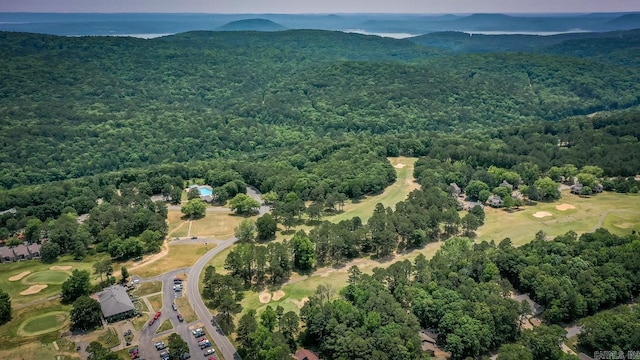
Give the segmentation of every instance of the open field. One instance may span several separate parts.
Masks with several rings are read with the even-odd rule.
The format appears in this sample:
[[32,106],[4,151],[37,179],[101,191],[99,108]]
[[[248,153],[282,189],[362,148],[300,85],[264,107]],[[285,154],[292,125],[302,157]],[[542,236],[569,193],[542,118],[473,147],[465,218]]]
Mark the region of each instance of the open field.
[[[619,235],[631,233],[632,229],[640,230],[640,206],[638,206],[640,195],[636,194],[622,194],[606,192],[587,198],[571,194],[566,189],[559,200],[552,202],[540,202],[533,206],[527,206],[508,212],[502,209],[485,208],[486,217],[485,224],[478,229],[476,241],[491,240],[498,242],[507,237],[511,239],[514,245],[521,245],[532,240],[540,229],[549,236],[554,237],[572,230],[579,234],[593,231],[598,227],[600,219],[604,216],[602,226]],[[558,206],[562,209],[562,204],[573,205],[575,209],[559,210]],[[534,214],[545,212],[552,216],[535,217]]]
[[207,250],[211,250],[216,244],[208,244],[206,249],[204,244],[197,243],[195,244],[174,244],[168,245],[168,253],[164,256],[156,258],[156,259],[134,269],[129,270],[131,275],[137,275],[143,278],[147,278],[159,275],[168,271],[175,269],[192,266]]
[[59,345],[62,339],[57,339],[56,341],[59,346],[59,350],[56,350],[52,342],[45,343],[41,343],[37,341],[24,344],[14,348],[5,350],[0,350],[0,356],[5,359],[18,359],[22,360],[33,359],[50,359],[63,360],[80,359],[80,357],[77,353],[74,346],[72,349],[68,349]]
[[[204,218],[192,221],[190,236],[197,236],[208,237],[216,239],[225,240],[234,236],[234,229],[246,218],[244,217],[235,215],[230,211],[226,212],[207,212]],[[257,216],[254,216],[249,219],[257,220]]]
[[411,191],[420,187],[414,180],[413,173],[415,163],[417,158],[395,157],[388,159],[395,168],[397,175],[397,179],[395,183],[385,189],[382,194],[366,197],[357,202],[346,202],[344,208],[344,212],[333,216],[328,216],[323,219],[333,222],[337,222],[359,216],[364,223],[369,219],[377,203],[381,203],[386,207],[391,207],[395,209],[395,204],[406,199],[407,196]]

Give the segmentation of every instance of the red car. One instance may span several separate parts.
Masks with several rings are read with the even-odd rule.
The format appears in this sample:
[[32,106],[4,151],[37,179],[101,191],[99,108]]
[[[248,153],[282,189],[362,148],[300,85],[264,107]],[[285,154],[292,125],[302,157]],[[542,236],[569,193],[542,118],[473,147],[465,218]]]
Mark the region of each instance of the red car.
[[161,311],[159,311],[155,314],[153,319],[156,320],[161,316]]
[[155,320],[156,319],[151,319],[148,324],[148,326],[152,326],[154,324]]

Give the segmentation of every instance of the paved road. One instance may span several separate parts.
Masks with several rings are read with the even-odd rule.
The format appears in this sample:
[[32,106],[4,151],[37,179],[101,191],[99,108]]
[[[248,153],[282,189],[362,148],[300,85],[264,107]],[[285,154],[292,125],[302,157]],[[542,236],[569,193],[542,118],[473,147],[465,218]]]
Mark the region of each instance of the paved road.
[[[142,328],[139,340],[140,356],[149,359],[160,359],[159,353],[153,345],[152,339],[173,332],[178,333],[188,343],[192,359],[202,359],[204,351],[199,348],[196,339],[192,336],[191,331],[195,323],[203,323],[208,338],[214,342],[226,360],[241,360],[234,346],[218,326],[211,323],[212,317],[199,292],[199,281],[200,275],[206,264],[215,256],[236,242],[238,238],[234,237],[225,241],[206,238],[200,238],[195,241],[215,243],[217,246],[205,254],[190,268],[182,268],[150,278],[143,281],[159,281],[163,282],[161,317],[150,326],[146,323]],[[175,292],[173,288],[173,277],[186,273],[189,275],[184,290],[199,320],[192,324],[177,321],[177,313],[181,310],[173,311],[171,306],[175,299]],[[271,208],[263,204],[260,192],[254,188],[248,187],[246,193],[260,202],[259,215],[265,215]],[[171,320],[174,329],[156,335],[158,328],[166,318]],[[193,239],[187,238],[173,241],[188,242],[193,242]],[[216,208],[212,211],[230,211],[226,208]]]
[[[200,318],[204,324],[208,337],[215,342],[217,346],[226,360],[241,360],[241,358],[232,344],[216,323],[212,324],[211,321],[212,317],[199,292],[199,280],[201,272],[209,261],[215,256],[236,242],[238,238],[232,237],[231,239],[221,242],[213,249],[209,251],[196,262],[191,268],[188,274],[189,281],[187,282],[186,291],[187,295],[196,314]],[[267,213],[271,208],[263,204],[260,192],[256,189],[251,187],[247,187],[247,194],[260,202],[259,215],[261,216]]]

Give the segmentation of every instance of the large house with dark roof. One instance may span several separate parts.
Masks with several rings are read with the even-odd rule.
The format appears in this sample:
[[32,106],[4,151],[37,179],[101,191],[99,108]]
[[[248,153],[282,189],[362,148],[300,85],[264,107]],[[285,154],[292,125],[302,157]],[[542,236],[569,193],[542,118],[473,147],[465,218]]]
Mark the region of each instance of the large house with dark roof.
[[124,287],[120,285],[115,285],[104,289],[104,290],[96,294],[100,304],[103,315],[107,322],[112,322],[121,320],[133,316],[135,312],[135,307]]

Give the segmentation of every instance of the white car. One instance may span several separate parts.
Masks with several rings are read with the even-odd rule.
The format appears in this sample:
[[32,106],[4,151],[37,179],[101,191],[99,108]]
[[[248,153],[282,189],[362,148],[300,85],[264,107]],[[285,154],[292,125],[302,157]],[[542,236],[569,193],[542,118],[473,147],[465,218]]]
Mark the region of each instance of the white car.
[[210,355],[215,353],[215,350],[210,348],[208,349],[204,352],[204,354],[205,356]]

